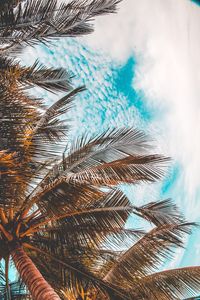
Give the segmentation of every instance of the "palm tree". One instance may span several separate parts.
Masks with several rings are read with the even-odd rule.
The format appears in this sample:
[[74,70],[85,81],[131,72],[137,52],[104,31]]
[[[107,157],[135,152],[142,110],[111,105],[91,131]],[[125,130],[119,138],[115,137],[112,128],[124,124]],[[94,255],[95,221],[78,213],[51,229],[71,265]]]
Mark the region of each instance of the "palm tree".
[[[139,207],[133,206],[124,194],[116,186],[122,183],[132,184],[142,181],[152,182],[160,179],[163,174],[163,167],[168,159],[159,155],[148,154],[149,144],[146,135],[138,130],[126,129],[112,130],[90,139],[86,136],[78,138],[71,145],[68,151],[64,150],[59,158],[59,153],[63,148],[63,136],[66,137],[68,130],[67,123],[59,117],[69,110],[75,97],[83,88],[73,90],[42,112],[42,107],[18,88],[21,83],[15,76],[8,91],[2,88],[1,100],[3,104],[0,133],[4,140],[1,151],[0,162],[1,167],[0,230],[0,257],[5,260],[7,282],[9,261],[11,256],[21,277],[34,299],[70,299],[67,294],[71,293],[78,299],[83,292],[91,297],[101,299],[108,296],[112,299],[138,299],[146,296],[145,292],[152,290],[161,277],[161,283],[154,292],[160,295],[168,293],[174,288],[173,296],[182,281],[194,291],[199,288],[199,267],[185,270],[174,270],[166,274],[169,288],[160,274],[147,275],[166,255],[170,254],[170,247],[182,245],[182,233],[189,233],[192,224],[186,223],[175,207],[168,200]],[[146,236],[141,230],[125,229],[126,220],[132,212],[156,225]],[[132,241],[139,238],[139,241],[121,256],[120,242]],[[124,290],[130,289],[129,296],[124,296]],[[138,296],[135,289],[131,290],[134,282],[137,287]],[[58,297],[51,287],[60,295]],[[122,286],[119,290],[119,279]]]
[[[55,69],[47,68],[37,62],[31,67],[23,67],[9,56],[22,50],[27,45],[33,45],[39,42],[47,43],[53,38],[64,36],[74,36],[90,33],[92,28],[89,22],[94,16],[115,11],[117,0],[81,0],[59,5],[56,0],[31,1],[1,0],[0,29],[1,55],[0,60],[0,169],[1,173],[0,198],[0,258],[5,261],[5,269],[3,289],[6,298],[12,297],[12,287],[17,288],[18,284],[12,285],[9,281],[9,266],[12,259],[22,281],[28,288],[30,295],[25,295],[19,290],[18,296],[36,300],[77,299],[150,299],[174,299],[181,290],[187,297],[187,292],[199,291],[200,274],[199,267],[172,271],[165,273],[152,273],[175,246],[182,246],[184,233],[190,233],[191,223],[187,223],[170,200],[154,202],[142,207],[133,206],[119,188],[120,183],[135,184],[141,182],[153,182],[161,179],[164,173],[163,168],[169,159],[157,154],[151,154],[147,137],[143,132],[131,129],[119,129],[111,130],[91,138],[87,136],[79,137],[73,142],[68,140],[69,122],[62,116],[69,111],[76,96],[86,88],[82,87],[72,89],[70,75],[61,68]],[[55,92],[59,91],[66,92],[64,96],[49,107],[45,106],[43,100],[29,95],[25,88],[36,86]],[[147,234],[140,230],[126,229],[125,224],[131,213],[141,217],[154,224],[154,228]],[[123,251],[122,245],[132,245],[128,251]]]
[[1,206],[0,213],[1,222],[0,227],[1,232],[0,239],[0,257],[4,259],[7,270],[11,256],[19,273],[34,299],[59,299],[50,285],[62,296],[61,291],[66,287],[76,286],[75,281],[84,280],[90,285],[105,287],[109,289],[110,285],[98,278],[92,271],[92,264],[98,255],[107,255],[111,252],[101,249],[101,245],[107,242],[111,235],[116,242],[127,236],[137,237],[140,231],[130,231],[123,229],[130,212],[137,209],[131,206],[129,200],[118,190],[113,187],[121,183],[136,183],[140,181],[154,181],[160,178],[163,173],[161,166],[166,163],[166,158],[158,155],[149,155],[144,153],[148,146],[145,135],[141,132],[129,129],[113,130],[91,139],[84,137],[78,138],[71,146],[66,155],[66,150],[59,158],[59,153],[63,148],[63,136],[66,136],[68,127],[64,121],[60,120],[59,116],[68,111],[74,98],[84,88],[78,88],[72,91],[42,112],[42,108],[37,101],[29,97],[17,87],[15,74],[14,79],[10,81],[9,90],[2,88],[1,95],[1,126],[0,131],[2,139],[0,161],[1,171],[0,202]]

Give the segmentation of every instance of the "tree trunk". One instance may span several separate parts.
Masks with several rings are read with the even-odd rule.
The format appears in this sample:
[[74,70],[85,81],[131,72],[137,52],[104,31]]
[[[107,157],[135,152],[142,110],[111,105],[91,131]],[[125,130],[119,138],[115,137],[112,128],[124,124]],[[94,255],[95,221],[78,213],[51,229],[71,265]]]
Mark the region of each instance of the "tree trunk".
[[15,264],[16,268],[17,269],[19,273],[21,278],[28,288],[29,291],[32,296],[33,300],[60,300],[60,298],[55,292],[52,287],[48,284],[34,264],[23,249],[22,246],[18,246],[12,250],[11,251],[11,255]]

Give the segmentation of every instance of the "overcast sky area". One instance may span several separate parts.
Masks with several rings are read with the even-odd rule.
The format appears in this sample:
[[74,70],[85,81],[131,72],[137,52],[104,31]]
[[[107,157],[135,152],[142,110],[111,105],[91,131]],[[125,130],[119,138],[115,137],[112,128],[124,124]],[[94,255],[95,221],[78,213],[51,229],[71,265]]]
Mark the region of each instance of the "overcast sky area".
[[[172,162],[164,181],[158,184],[137,186],[125,190],[134,204],[143,204],[150,201],[171,197],[177,203],[189,220],[194,221],[200,221],[200,185],[199,181],[200,157],[200,144],[199,140],[200,124],[200,34],[200,7],[194,2],[187,0],[124,0],[119,6],[119,10],[116,15],[100,17],[95,21],[95,32],[87,37],[75,39],[66,39],[58,41],[48,48],[40,45],[36,50],[30,49],[23,55],[23,61],[27,64],[31,64],[37,58],[46,65],[57,67],[64,67],[75,75],[74,85],[86,84],[88,90],[79,97],[71,113],[72,121],[71,137],[86,132],[94,134],[113,127],[136,127],[144,130],[154,139],[155,151],[172,157]],[[177,253],[176,258],[169,266],[200,265],[200,229],[197,229],[186,243],[186,250]],[[46,97],[52,102],[58,96],[39,91],[38,95]],[[134,220],[130,219],[128,226],[135,226]],[[136,224],[137,228],[142,224]]]

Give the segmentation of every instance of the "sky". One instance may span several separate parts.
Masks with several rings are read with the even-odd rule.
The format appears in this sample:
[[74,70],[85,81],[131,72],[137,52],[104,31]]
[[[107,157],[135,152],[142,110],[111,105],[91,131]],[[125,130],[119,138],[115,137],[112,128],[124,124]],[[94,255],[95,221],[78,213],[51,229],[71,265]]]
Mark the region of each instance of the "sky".
[[[152,137],[155,151],[172,157],[172,161],[165,178],[162,182],[156,184],[135,186],[125,190],[133,203],[138,205],[171,197],[184,213],[189,221],[200,221],[200,177],[199,173],[200,165],[200,143],[198,138],[200,130],[200,103],[199,99],[200,89],[200,7],[198,1],[180,0],[124,0],[119,6],[118,14],[98,18],[95,22],[95,33],[83,38],[70,38],[57,41],[49,47],[41,45],[34,49],[27,49],[22,59],[25,64],[32,64],[37,58],[46,65],[56,67],[64,67],[76,76],[73,82],[75,86],[86,84],[87,90],[77,99],[76,104],[71,113],[71,137],[87,132],[92,135],[112,127],[136,127],[145,131]],[[177,252],[173,261],[168,263],[168,267],[174,267],[192,265],[200,265],[200,229],[196,229],[189,239],[187,239],[185,249]],[[53,95],[44,91],[38,90],[38,94],[48,99],[49,103],[56,100],[59,95]],[[130,219],[128,225],[135,225],[134,220]]]

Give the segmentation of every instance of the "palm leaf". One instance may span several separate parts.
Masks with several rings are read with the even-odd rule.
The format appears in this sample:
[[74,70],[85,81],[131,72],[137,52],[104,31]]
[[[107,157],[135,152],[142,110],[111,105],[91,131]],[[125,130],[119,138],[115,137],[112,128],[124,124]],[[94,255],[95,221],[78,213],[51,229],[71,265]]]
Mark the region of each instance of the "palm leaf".
[[85,34],[92,32],[92,28],[89,22],[96,16],[114,12],[120,0],[74,0],[67,4],[61,4],[58,6],[57,0],[49,0],[35,1],[31,0],[25,2],[24,5],[19,4],[17,9],[5,8],[0,17],[0,24],[1,42],[6,43],[11,43],[10,46],[11,47],[18,43],[34,44],[40,41],[45,42],[49,39],[64,36],[75,36]]
[[117,160],[109,163],[105,163],[99,166],[89,168],[76,174],[72,174],[68,180],[74,183],[77,182],[88,182],[94,185],[100,185],[104,186],[111,185],[111,186],[116,185],[123,183],[136,183],[140,181],[148,181],[153,182],[158,180],[162,178],[164,174],[162,167],[165,166],[168,159],[164,157],[158,155],[136,156],[131,155],[125,158]]
[[[169,159],[156,155],[136,155],[140,151],[146,152],[149,147],[147,139],[143,132],[129,129],[121,129],[119,130],[109,131],[91,140],[87,141],[87,137],[83,137],[76,143],[72,147],[67,157],[64,156],[63,161],[53,167],[53,168],[42,181],[38,187],[39,193],[36,197],[40,198],[44,194],[56,189],[60,184],[66,182],[74,185],[78,184],[107,185],[117,185],[121,183],[136,183],[139,181],[154,181],[159,179],[164,173],[162,168]],[[30,202],[36,200],[29,197]],[[45,118],[43,118],[40,124],[44,122]],[[34,194],[38,194],[36,190]]]
[[[41,272],[44,277],[54,288],[58,293],[62,296],[61,290],[68,289],[72,288],[75,295],[77,292],[77,285],[85,288],[85,290],[91,290],[93,289],[101,294],[108,295],[107,293],[117,295],[118,299],[131,299],[127,296],[124,297],[122,292],[120,288],[105,282],[88,269],[82,262],[77,260],[73,260],[72,257],[59,259],[54,255],[52,255],[46,251],[37,250],[35,247],[35,253],[33,248],[30,252],[29,248],[29,255]],[[46,260],[42,259],[45,255]]]
[[[58,175],[62,176],[66,173],[71,172],[77,173],[77,172],[88,168],[88,167],[101,165],[106,162],[110,162],[114,160],[127,157],[129,154],[133,154],[141,152],[145,152],[149,147],[147,137],[143,132],[135,130],[122,128],[124,129],[108,131],[94,138],[88,140],[87,136],[82,137],[73,143],[67,156],[63,153],[63,161],[53,167],[53,168],[49,173],[44,179],[41,184],[43,187],[58,178]],[[59,175],[57,171],[57,170],[59,170]]]
[[12,59],[9,59],[5,57],[0,57],[0,84],[4,85],[5,81],[11,85],[18,83],[20,88],[21,85],[26,87],[31,86],[35,86],[35,85],[50,91],[67,91],[71,89],[70,83],[71,79],[70,75],[62,68],[55,69],[46,67],[42,65],[37,61],[30,67],[22,67],[19,63]]
[[135,207],[134,205],[134,213],[152,223],[157,226],[164,224],[171,224],[184,221],[184,217],[182,215],[178,210],[177,206],[173,203],[171,199],[168,199],[164,200],[155,202],[151,202],[147,204],[140,207]]
[[125,282],[125,285],[131,286],[134,280],[140,277],[148,274],[158,268],[165,258],[170,258],[173,252],[172,251],[174,247],[183,247],[183,237],[185,233],[189,235],[191,228],[194,224],[190,223],[184,223],[182,224],[167,224],[157,227],[153,229],[143,237],[135,244],[122,255],[117,263],[113,265],[111,269],[105,277],[105,280],[112,283],[119,284],[121,279]]
[[[12,88],[11,90],[5,90],[5,87],[0,90],[0,122],[1,120],[0,133],[1,140],[0,151],[5,154],[1,158],[0,166],[2,172],[1,176],[0,197],[0,203],[9,205],[17,207],[24,195],[25,189],[30,179],[31,164],[29,165],[30,160],[28,156],[22,156],[22,150],[24,146],[25,133],[27,129],[37,116],[37,113],[34,108],[38,105],[37,101],[28,96],[24,93],[16,88]],[[13,157],[9,162],[14,166],[12,166],[5,162],[6,157]],[[13,197],[14,194],[17,197]]]
[[83,136],[74,141],[67,156],[64,160],[65,170],[75,172],[75,173],[79,171],[89,167],[98,165],[127,157],[129,155],[134,155],[140,153],[144,153],[150,148],[148,136],[144,132],[137,130],[122,128],[120,129],[109,130],[97,136],[92,138],[88,138],[87,136]]
[[[68,111],[71,107],[72,101],[74,101],[74,96],[75,96],[80,92],[84,91],[85,89],[84,87],[80,87],[75,89],[71,92],[57,101],[51,106],[48,108],[44,114],[40,119],[34,130],[34,134],[38,133],[39,132],[45,132],[45,130],[47,127],[49,131],[51,127],[51,122],[55,121],[54,120],[62,115]],[[53,129],[52,127],[52,131],[53,133]],[[59,122],[58,119],[57,122]]]
[[[65,139],[68,131],[68,126],[65,120],[61,120],[59,117],[68,112],[72,105],[75,96],[80,92],[84,90],[84,87],[80,87],[75,89],[69,93],[65,96],[58,100],[51,106],[47,108],[45,112],[36,118],[28,129],[27,132],[23,137],[25,146],[24,149],[24,153],[29,153],[30,156],[40,162],[47,159],[55,159],[56,155],[60,155],[64,147],[63,143],[63,139]],[[49,157],[46,156],[49,155]]]
[[[128,230],[124,229],[125,223],[132,210],[126,197],[121,191],[113,191],[106,193],[102,193],[97,190],[86,187],[78,191],[75,187],[71,196],[75,198],[70,198],[70,191],[66,192],[67,198],[62,198],[63,204],[59,202],[56,205],[56,200],[59,200],[59,195],[56,194],[55,198],[45,198],[42,203],[38,203],[38,207],[40,208],[40,213],[39,217],[31,219],[28,224],[33,230],[39,226],[44,224],[48,225],[44,228],[41,227],[41,235],[36,237],[36,241],[45,241],[47,246],[52,241],[54,245],[71,244],[70,248],[74,243],[74,249],[79,245],[87,246],[91,245],[92,247],[97,246],[104,241],[106,245],[109,244],[116,247],[121,240],[125,243],[126,239],[132,241],[142,234],[144,233],[139,230]],[[48,204],[45,207],[45,200]]]
[[182,299],[185,297],[195,296],[194,295],[199,292],[200,286],[200,267],[188,267],[184,268],[169,270],[153,274],[143,278],[137,282],[137,288],[133,292],[134,299],[155,299],[159,300],[178,299]]

